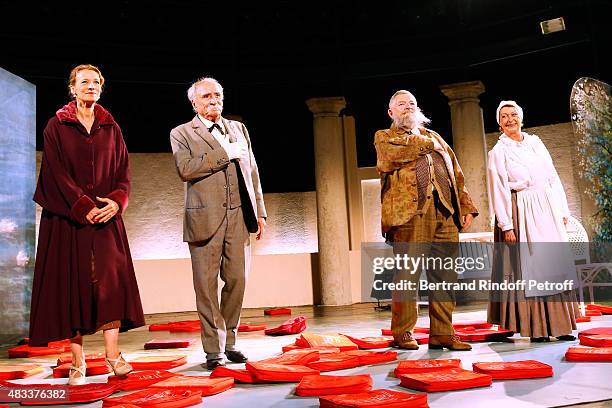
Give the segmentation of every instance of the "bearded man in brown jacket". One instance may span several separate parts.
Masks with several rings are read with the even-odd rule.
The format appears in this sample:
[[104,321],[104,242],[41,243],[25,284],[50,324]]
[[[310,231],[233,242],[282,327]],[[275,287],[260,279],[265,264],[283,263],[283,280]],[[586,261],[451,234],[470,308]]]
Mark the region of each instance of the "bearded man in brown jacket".
[[[388,242],[393,243],[395,252],[413,256],[432,255],[431,245],[439,248],[432,251],[439,256],[457,256],[458,233],[467,229],[478,212],[464,185],[464,176],[453,151],[438,133],[424,127],[429,121],[418,108],[415,97],[409,91],[399,90],[390,98],[388,113],[393,122],[391,128],[375,132],[375,143],[377,158],[377,169],[381,178],[382,218],[382,231]],[[429,306],[430,328],[429,349],[471,350],[471,346],[460,341],[454,334],[452,323],[452,313],[455,306],[453,290],[429,292]],[[418,316],[415,292],[393,291],[391,326],[396,345],[404,349],[419,349],[412,335]],[[428,282],[454,282],[457,277],[453,270],[427,269]],[[420,271],[397,271],[395,278],[396,282],[404,279],[417,283]],[[423,244],[427,244],[431,252],[422,251]]]

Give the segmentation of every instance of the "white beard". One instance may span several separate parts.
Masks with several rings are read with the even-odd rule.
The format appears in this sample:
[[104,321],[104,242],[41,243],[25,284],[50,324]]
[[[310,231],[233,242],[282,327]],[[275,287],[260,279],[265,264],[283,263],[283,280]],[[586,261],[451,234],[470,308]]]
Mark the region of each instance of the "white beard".
[[393,127],[400,128],[413,129],[419,127],[423,127],[432,121],[424,115],[421,110],[417,107],[414,113],[408,113],[402,116],[396,117],[393,118]]

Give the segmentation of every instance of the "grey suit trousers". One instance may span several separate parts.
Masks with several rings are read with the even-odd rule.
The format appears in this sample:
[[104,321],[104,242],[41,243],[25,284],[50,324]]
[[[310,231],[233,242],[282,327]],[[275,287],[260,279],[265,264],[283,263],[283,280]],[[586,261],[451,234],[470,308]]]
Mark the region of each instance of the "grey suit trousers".
[[[217,231],[206,241],[189,243],[192,263],[193,277],[198,312],[201,325],[201,335],[203,347],[207,355],[207,360],[222,358],[224,350],[234,350],[246,283],[246,277],[250,263],[250,249],[249,234],[245,224],[241,207],[227,210],[227,215]],[[218,292],[218,279],[219,275],[224,284],[221,293],[221,301],[219,305]]]

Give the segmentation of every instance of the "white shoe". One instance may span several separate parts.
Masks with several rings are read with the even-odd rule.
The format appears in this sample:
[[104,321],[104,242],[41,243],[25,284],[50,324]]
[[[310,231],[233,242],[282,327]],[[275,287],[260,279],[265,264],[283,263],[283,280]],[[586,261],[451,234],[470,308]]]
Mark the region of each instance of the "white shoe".
[[86,373],[87,365],[85,359],[85,355],[83,352],[82,359],[82,365],[79,367],[71,365],[69,373],[68,385],[81,385],[85,384],[86,380]]
[[133,370],[132,366],[124,359],[120,352],[117,359],[106,358],[106,361],[116,376],[123,376],[129,374]]

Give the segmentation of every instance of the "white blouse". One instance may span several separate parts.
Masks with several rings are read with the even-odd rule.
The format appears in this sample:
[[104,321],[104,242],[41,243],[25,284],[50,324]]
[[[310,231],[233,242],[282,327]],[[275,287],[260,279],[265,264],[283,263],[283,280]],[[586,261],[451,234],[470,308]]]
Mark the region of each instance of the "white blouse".
[[526,189],[533,190],[543,190],[548,187],[551,191],[555,198],[562,216],[566,218],[570,215],[566,196],[558,174],[553,164],[551,156],[539,137],[522,132],[523,140],[518,142],[503,134],[488,155],[488,171],[490,199],[500,228],[504,231],[513,229],[511,194],[511,190],[521,191]]

